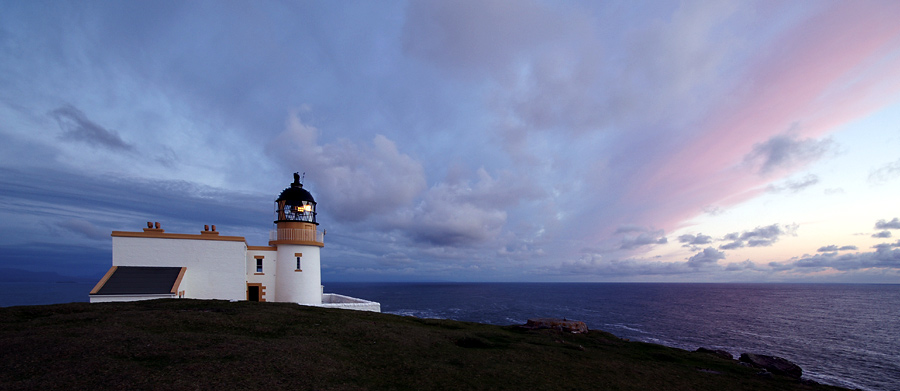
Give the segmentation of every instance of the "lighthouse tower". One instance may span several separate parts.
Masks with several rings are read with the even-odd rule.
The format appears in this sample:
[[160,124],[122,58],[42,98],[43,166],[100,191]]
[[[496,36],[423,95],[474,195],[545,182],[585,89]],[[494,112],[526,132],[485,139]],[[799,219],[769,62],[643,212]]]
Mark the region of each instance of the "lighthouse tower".
[[324,245],[324,232],[317,231],[316,212],[316,203],[310,192],[304,189],[298,173],[294,173],[294,182],[283,191],[275,202],[275,230],[268,245],[277,247],[276,264],[276,302],[293,302],[308,305],[322,305],[320,250]]

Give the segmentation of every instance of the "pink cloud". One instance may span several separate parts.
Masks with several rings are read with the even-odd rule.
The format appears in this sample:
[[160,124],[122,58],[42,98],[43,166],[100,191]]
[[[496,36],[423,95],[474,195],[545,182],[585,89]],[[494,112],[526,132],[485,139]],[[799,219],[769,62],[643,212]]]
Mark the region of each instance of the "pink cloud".
[[900,14],[900,2],[840,2],[787,31],[770,50],[760,53],[730,99],[722,103],[717,112],[701,123],[694,139],[686,142],[684,147],[668,156],[650,163],[645,180],[636,180],[623,197],[628,203],[643,202],[657,205],[630,223],[651,224],[670,231],[683,221],[700,213],[703,207],[712,204],[727,206],[748,200],[762,193],[765,184],[793,172],[787,169],[764,179],[749,167],[742,165],[744,158],[757,144],[789,131],[794,137],[817,138],[841,125],[869,114],[895,99],[900,91]]

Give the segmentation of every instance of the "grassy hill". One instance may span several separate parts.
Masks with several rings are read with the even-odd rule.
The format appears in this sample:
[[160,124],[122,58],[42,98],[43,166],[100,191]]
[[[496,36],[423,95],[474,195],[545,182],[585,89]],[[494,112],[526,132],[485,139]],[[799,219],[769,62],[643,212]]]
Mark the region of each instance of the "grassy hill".
[[713,355],[624,340],[599,330],[579,335],[549,330],[529,330],[455,321],[422,319],[385,314],[307,307],[290,304],[188,300],[173,299],[127,303],[88,304],[84,303],[0,308],[0,389],[118,389],[207,390],[238,389],[365,390],[415,389],[424,390],[797,390],[836,390],[840,388],[805,383],[778,376],[771,378],[756,375],[759,371]]

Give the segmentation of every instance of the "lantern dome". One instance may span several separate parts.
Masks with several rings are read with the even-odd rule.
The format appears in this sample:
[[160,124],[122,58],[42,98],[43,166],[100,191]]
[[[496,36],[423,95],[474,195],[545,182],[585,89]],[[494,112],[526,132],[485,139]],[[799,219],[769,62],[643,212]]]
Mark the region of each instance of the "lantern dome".
[[294,173],[294,182],[287,188],[283,190],[275,202],[275,208],[276,218],[275,223],[289,221],[295,221],[312,223],[318,225],[316,221],[316,203],[311,193],[304,189],[298,173]]

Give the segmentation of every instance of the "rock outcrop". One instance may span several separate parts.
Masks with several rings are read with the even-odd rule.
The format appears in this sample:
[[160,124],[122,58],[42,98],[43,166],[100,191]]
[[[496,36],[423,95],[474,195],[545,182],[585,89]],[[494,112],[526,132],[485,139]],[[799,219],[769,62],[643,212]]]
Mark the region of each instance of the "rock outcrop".
[[741,353],[739,361],[742,362],[747,363],[754,367],[766,370],[777,375],[783,375],[798,379],[800,379],[802,375],[802,368],[786,359],[780,357],[745,353]]
[[588,332],[588,328],[584,322],[564,319],[546,318],[537,318],[535,319],[529,319],[523,327],[530,329],[552,329],[566,332],[577,333],[584,333]]
[[722,350],[714,350],[701,347],[697,349],[696,348],[695,352],[710,354],[729,360],[734,360],[734,356],[730,353],[726,351]]

